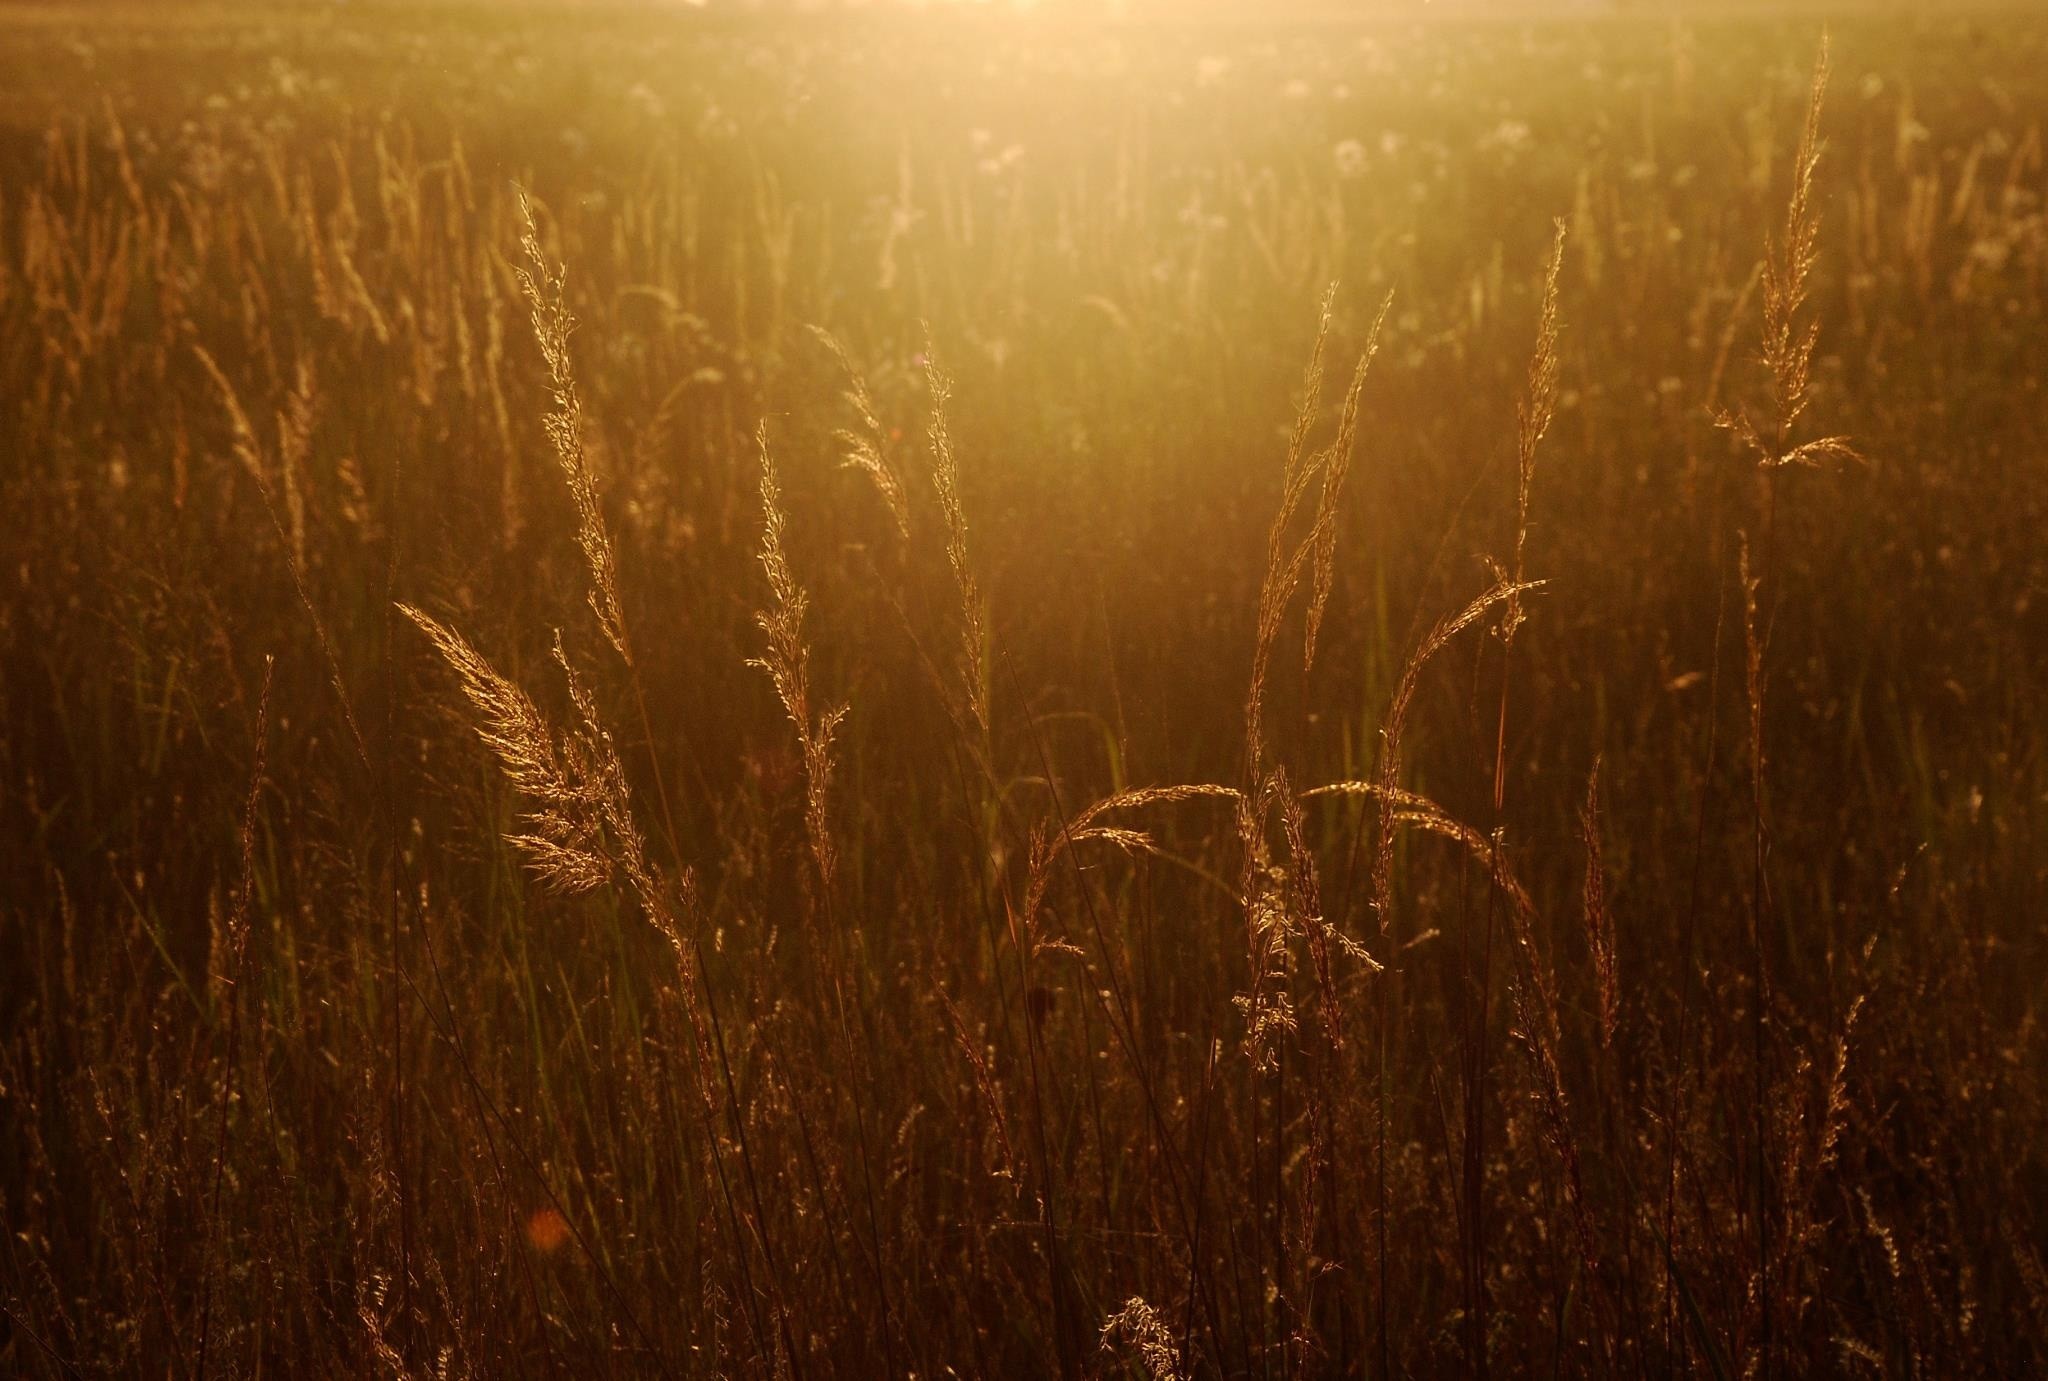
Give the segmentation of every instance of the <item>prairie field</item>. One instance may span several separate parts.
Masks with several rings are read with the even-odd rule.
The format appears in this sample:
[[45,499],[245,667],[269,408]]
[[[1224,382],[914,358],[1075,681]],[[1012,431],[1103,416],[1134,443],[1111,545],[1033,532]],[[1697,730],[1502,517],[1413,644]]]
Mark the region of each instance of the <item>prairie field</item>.
[[1736,14],[1670,6],[972,7],[791,11],[461,3],[0,7],[0,1372],[27,1377],[2026,1377],[2048,1368],[2048,155],[2048,13],[1935,5]]

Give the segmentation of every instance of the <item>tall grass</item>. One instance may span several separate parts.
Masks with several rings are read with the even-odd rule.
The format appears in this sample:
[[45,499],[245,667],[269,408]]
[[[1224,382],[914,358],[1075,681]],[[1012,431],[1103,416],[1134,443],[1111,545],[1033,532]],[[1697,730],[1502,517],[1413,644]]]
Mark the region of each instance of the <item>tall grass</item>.
[[[77,118],[55,29],[18,17],[36,133],[0,145],[0,500],[9,506],[0,647],[0,1092],[13,1132],[0,1156],[0,1370],[28,1375],[2025,1375],[2043,1363],[2042,1044],[2037,1029],[2044,788],[2039,336],[2043,315],[2042,26],[2016,21],[1987,88],[1957,78],[1968,30],[1850,22],[1802,78],[1812,36],[1772,24],[1237,31],[875,20],[818,27],[440,14],[334,27],[331,61],[244,21],[81,28],[114,98]],[[475,78],[466,97],[408,92],[409,52]]]

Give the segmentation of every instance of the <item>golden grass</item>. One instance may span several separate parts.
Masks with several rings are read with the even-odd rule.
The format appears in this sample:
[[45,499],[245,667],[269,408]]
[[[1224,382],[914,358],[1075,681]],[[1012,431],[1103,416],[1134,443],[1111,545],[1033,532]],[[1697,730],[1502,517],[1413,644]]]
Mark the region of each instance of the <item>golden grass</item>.
[[[1785,34],[1765,26],[1227,32],[988,28],[984,70],[959,26],[573,23],[438,18],[341,53],[437,53],[481,83],[466,105],[407,120],[390,72],[353,74],[234,24],[180,68],[122,28],[80,26],[114,93],[91,118],[0,149],[0,442],[9,586],[0,613],[0,1056],[1,1371],[26,1375],[725,1376],[2023,1375],[2043,1362],[2039,940],[2043,766],[2037,342],[2045,307],[2037,28],[2015,27],[1994,117],[1938,75],[1967,37],[1853,26],[1791,96]],[[236,65],[291,117],[259,122],[234,90],[174,120],[168,74]]]

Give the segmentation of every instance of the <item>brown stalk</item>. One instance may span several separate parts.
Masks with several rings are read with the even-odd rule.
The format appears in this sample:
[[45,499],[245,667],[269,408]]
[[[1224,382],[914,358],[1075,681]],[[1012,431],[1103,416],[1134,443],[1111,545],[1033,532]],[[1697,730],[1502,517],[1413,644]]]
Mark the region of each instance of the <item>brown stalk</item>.
[[1753,575],[1746,532],[1738,559],[1743,598],[1751,796],[1751,876],[1749,888],[1753,1161],[1755,1185],[1758,1346],[1761,1373],[1767,1381],[1775,1372],[1773,1241],[1779,1209],[1772,1190],[1768,1105],[1772,1083],[1767,1038],[1772,983],[1765,931],[1770,920],[1768,762],[1769,645],[1780,591],[1777,573],[1777,478],[1785,468],[1863,459],[1845,436],[1798,439],[1799,425],[1812,400],[1812,363],[1821,325],[1809,308],[1811,274],[1818,260],[1820,217],[1814,203],[1814,177],[1823,149],[1820,128],[1829,74],[1829,45],[1824,35],[1817,55],[1797,150],[1783,229],[1768,242],[1760,279],[1763,311],[1761,356],[1768,378],[1768,413],[1761,427],[1743,410],[1718,412],[1717,419],[1756,460],[1763,539],[1762,559]]
[[222,1196],[228,1152],[229,1116],[234,1097],[240,1058],[241,993],[254,884],[254,848],[256,812],[265,781],[271,692],[274,659],[266,655],[255,729],[255,752],[240,833],[240,875],[228,926],[228,971],[216,977],[225,992],[228,1009],[227,1047],[224,1055],[206,1239],[203,1259],[195,1375],[202,1380],[206,1377],[221,1221]]
[[809,599],[792,572],[784,546],[786,519],[765,421],[755,433],[760,461],[763,535],[760,559],[771,593],[770,606],[755,617],[767,640],[766,656],[748,661],[768,674],[783,709],[796,731],[805,780],[807,837],[816,874],[816,899],[825,919],[835,963],[830,978],[835,1013],[850,1078],[848,1090],[855,1115],[857,1147],[865,1193],[875,1284],[879,1292],[885,1341],[892,1360],[896,1351],[894,1315],[881,1259],[882,1242],[870,1152],[866,1102],[872,1079],[872,1063],[861,1058],[847,1015],[846,988],[853,986],[865,1029],[871,1029],[866,1010],[866,984],[858,974],[849,973],[848,938],[837,926],[833,894],[836,858],[828,811],[834,737],[847,712],[846,705],[813,710],[809,652],[804,626]]

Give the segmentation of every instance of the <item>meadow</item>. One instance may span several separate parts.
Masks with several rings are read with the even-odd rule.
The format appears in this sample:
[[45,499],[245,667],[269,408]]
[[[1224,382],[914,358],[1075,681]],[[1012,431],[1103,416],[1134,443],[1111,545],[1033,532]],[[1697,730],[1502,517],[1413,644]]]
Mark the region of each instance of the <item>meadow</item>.
[[868,13],[800,18],[602,8],[345,6],[0,9],[0,1371],[19,1376],[2026,1377],[2048,1366],[2048,958],[2048,394],[2048,17],[2003,13],[1463,20]]

